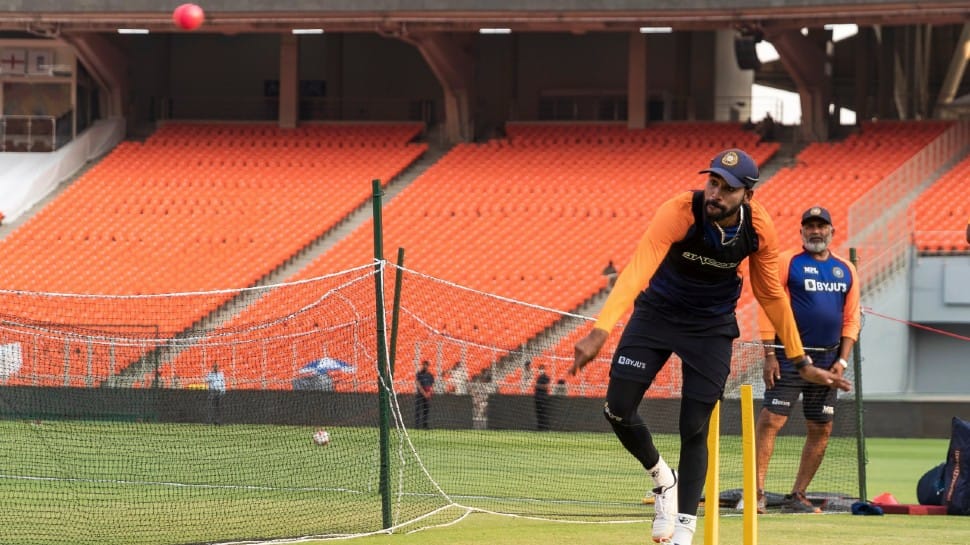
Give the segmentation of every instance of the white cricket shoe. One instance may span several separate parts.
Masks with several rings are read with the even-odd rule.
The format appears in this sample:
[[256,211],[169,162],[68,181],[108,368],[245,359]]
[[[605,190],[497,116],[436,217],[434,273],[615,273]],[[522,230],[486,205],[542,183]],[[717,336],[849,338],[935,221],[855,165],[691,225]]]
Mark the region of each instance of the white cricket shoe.
[[670,541],[672,545],[692,545],[693,536],[695,532],[696,528],[697,517],[692,515],[678,514],[673,535]]
[[673,535],[674,531],[675,522],[677,518],[678,502],[677,475],[675,471],[671,470],[675,482],[670,486],[665,487],[659,486],[653,489],[655,514],[652,527],[652,538],[655,543],[663,543],[668,542]]

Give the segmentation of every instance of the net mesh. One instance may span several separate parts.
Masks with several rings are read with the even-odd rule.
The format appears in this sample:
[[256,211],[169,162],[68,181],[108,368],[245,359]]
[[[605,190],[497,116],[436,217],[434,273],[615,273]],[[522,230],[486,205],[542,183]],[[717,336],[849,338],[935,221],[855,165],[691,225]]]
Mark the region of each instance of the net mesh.
[[[30,545],[54,543],[147,544],[263,541],[358,535],[450,522],[470,509],[571,521],[642,521],[650,516],[648,480],[636,461],[623,450],[601,414],[609,360],[621,327],[614,331],[600,356],[577,377],[569,375],[574,342],[592,327],[582,308],[567,313],[477,291],[418,272],[378,263],[290,283],[214,292],[123,297],[0,291],[3,313],[0,333],[0,522],[4,543]],[[732,505],[731,490],[741,487],[739,384],[760,386],[761,346],[739,342],[722,412],[721,505]],[[809,493],[851,497],[858,489],[854,407],[849,395],[840,402],[828,451]],[[680,365],[669,362],[640,408],[665,459],[677,462]],[[804,434],[797,407],[787,432],[779,437],[769,473],[769,487],[787,488],[794,479]],[[425,429],[417,425],[426,416],[416,401],[416,373],[425,360],[434,378]],[[381,390],[390,394],[388,457],[380,456]],[[226,393],[207,387],[207,375],[217,369],[225,375]],[[549,377],[549,397],[536,399],[535,384],[542,373]],[[375,282],[379,278],[387,304],[385,315],[377,314]],[[311,438],[319,428],[329,431],[331,443],[317,446]],[[391,348],[385,359],[377,352],[379,330]],[[387,361],[390,382],[381,381],[379,361]],[[397,277],[402,288],[395,314],[393,304]]]

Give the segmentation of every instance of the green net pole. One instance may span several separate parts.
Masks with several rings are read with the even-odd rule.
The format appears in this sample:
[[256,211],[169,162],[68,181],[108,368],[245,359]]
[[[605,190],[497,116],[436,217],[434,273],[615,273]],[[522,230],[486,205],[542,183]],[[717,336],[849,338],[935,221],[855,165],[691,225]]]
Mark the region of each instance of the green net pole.
[[[161,377],[160,372],[160,354],[158,349],[152,351],[151,358],[154,368],[154,388],[161,388],[160,381]],[[154,342],[159,342],[160,336],[160,327],[156,324],[154,327]]]
[[388,387],[391,383],[392,377],[388,371],[387,349],[385,340],[383,275],[382,266],[383,262],[382,207],[382,190],[380,180],[372,181],[373,191],[373,208],[375,275],[376,330],[378,374],[380,378],[379,393],[379,445],[380,453],[379,486],[382,502],[382,521],[384,529],[390,528],[392,524],[390,478],[390,435],[389,431],[390,415],[390,401]]
[[[859,482],[859,498],[862,502],[867,500],[866,477],[866,453],[864,427],[864,413],[862,387],[861,350],[860,346],[861,338],[861,330],[860,337],[853,347],[853,367],[855,376],[854,385],[854,390],[856,398],[857,453],[858,478]],[[850,261],[858,268],[858,262],[856,248],[850,248]]]
[[392,311],[392,316],[389,357],[390,363],[390,374],[393,375],[395,369],[396,355],[397,336],[399,320],[399,310],[400,306],[401,290],[403,279],[403,271],[404,249],[399,247],[398,251],[396,275],[395,274],[394,305]]

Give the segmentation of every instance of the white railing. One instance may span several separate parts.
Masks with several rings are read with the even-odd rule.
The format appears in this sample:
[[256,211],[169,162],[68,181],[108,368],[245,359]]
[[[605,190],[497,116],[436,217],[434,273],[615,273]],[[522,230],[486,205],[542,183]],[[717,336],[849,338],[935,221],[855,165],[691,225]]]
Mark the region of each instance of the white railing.
[[[848,217],[848,235],[845,242],[836,249],[842,256],[849,257],[849,248],[855,248],[859,259],[858,269],[859,281],[864,290],[875,289],[895,271],[907,266],[915,228],[915,219],[909,207],[933,173],[945,167],[949,162],[959,159],[970,144],[970,121],[959,121],[865,194],[850,205]],[[737,318],[744,339],[757,337],[757,303],[751,302],[737,308]]]
[[906,261],[905,257],[909,249],[915,227],[913,215],[909,205],[918,195],[933,173],[943,168],[951,161],[958,160],[970,145],[970,121],[959,121],[870,190],[850,205],[848,217],[848,238],[839,248],[843,255],[848,255],[848,248],[856,248],[859,258],[858,274],[861,285],[868,289],[875,287],[874,281],[883,277],[887,271],[895,270]]
[[24,152],[33,151],[52,151],[64,144],[63,137],[59,140],[58,119],[50,115],[5,115],[0,117],[0,150],[9,152],[14,151]]

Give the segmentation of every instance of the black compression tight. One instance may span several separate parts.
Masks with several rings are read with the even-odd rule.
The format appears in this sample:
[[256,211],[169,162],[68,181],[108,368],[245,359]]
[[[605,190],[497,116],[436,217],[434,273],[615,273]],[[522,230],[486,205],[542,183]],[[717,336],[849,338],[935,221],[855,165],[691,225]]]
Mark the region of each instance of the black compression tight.
[[[710,415],[715,405],[684,398],[681,402],[679,429],[680,429],[681,447],[678,477],[679,513],[695,515],[703,490],[707,469],[708,456],[707,435]],[[621,379],[611,378],[606,395],[605,416],[623,446],[647,469],[652,468],[659,460],[660,454],[655,445],[651,434],[637,411],[648,385]]]
[[696,515],[697,507],[703,492],[708,465],[708,454],[707,439],[710,417],[715,405],[686,398],[681,400],[680,421],[680,430],[681,446],[679,468],[680,469],[678,494],[680,513]]
[[622,445],[648,470],[659,462],[660,454],[653,441],[652,436],[637,411],[639,405],[647,389],[647,385],[627,380],[611,378],[608,385],[604,414]]

